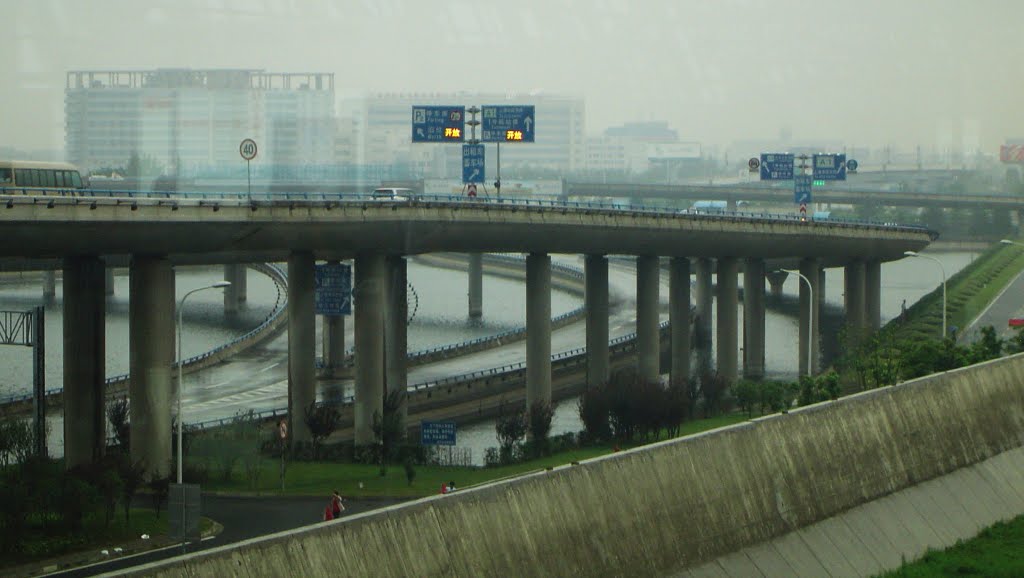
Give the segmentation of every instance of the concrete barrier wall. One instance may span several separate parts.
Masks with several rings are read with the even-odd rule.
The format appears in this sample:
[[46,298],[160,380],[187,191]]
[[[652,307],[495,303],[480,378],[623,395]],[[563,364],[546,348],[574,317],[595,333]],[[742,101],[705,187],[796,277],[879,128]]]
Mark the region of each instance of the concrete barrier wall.
[[349,519],[285,533],[145,567],[130,575],[186,576],[244,575],[469,576],[658,575],[677,572],[825,519],[843,511],[1024,445],[1024,354],[801,409],[491,485],[430,498]]

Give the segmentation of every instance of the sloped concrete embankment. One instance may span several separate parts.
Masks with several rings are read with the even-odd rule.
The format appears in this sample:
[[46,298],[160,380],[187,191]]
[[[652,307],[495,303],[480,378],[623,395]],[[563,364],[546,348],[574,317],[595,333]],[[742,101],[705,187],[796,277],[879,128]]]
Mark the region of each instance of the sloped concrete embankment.
[[1010,357],[749,422],[445,496],[439,496],[329,524],[289,532],[144,567],[131,575],[186,576],[328,576],[473,576],[660,575],[677,572],[811,524],[858,506],[1024,445],[1024,354]]

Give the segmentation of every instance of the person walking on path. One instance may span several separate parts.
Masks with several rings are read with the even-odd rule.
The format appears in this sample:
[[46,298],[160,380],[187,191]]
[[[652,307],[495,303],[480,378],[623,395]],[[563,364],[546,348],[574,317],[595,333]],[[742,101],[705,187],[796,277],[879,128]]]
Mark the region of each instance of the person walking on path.
[[336,489],[333,493],[330,504],[334,520],[335,519],[340,518],[342,513],[345,509],[342,498]]

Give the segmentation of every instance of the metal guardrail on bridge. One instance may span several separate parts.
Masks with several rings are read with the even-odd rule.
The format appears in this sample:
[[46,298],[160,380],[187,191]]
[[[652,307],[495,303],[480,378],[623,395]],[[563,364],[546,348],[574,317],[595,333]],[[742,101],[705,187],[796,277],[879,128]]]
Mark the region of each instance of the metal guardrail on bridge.
[[[751,222],[801,222],[816,221],[811,217],[766,212],[677,210],[661,207],[633,206],[626,208],[610,202],[594,201],[576,201],[521,197],[502,197],[416,194],[404,200],[381,200],[365,194],[301,192],[289,193],[196,192],[126,191],[87,189],[80,190],[17,188],[0,188],[0,202],[10,208],[17,204],[43,205],[52,208],[65,205],[97,207],[101,206],[126,206],[136,209],[140,206],[169,206],[173,210],[181,206],[210,206],[216,209],[222,206],[248,206],[254,208],[286,206],[294,209],[299,202],[315,207],[328,208],[351,204],[358,204],[378,206],[513,207],[584,210],[619,215],[695,216],[717,220]],[[936,233],[923,226],[888,223],[857,219],[831,217],[817,221],[842,226],[876,228],[930,233],[934,237]]]

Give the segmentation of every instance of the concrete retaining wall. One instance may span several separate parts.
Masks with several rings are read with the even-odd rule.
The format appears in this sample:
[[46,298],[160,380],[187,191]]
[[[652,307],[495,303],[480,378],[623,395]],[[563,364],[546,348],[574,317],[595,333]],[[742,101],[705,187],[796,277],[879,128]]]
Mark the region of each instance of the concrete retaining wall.
[[1024,354],[729,427],[449,495],[438,496],[333,523],[293,531],[143,567],[132,575],[185,576],[328,576],[475,576],[660,575],[676,573],[809,525],[865,503],[1024,445]]

